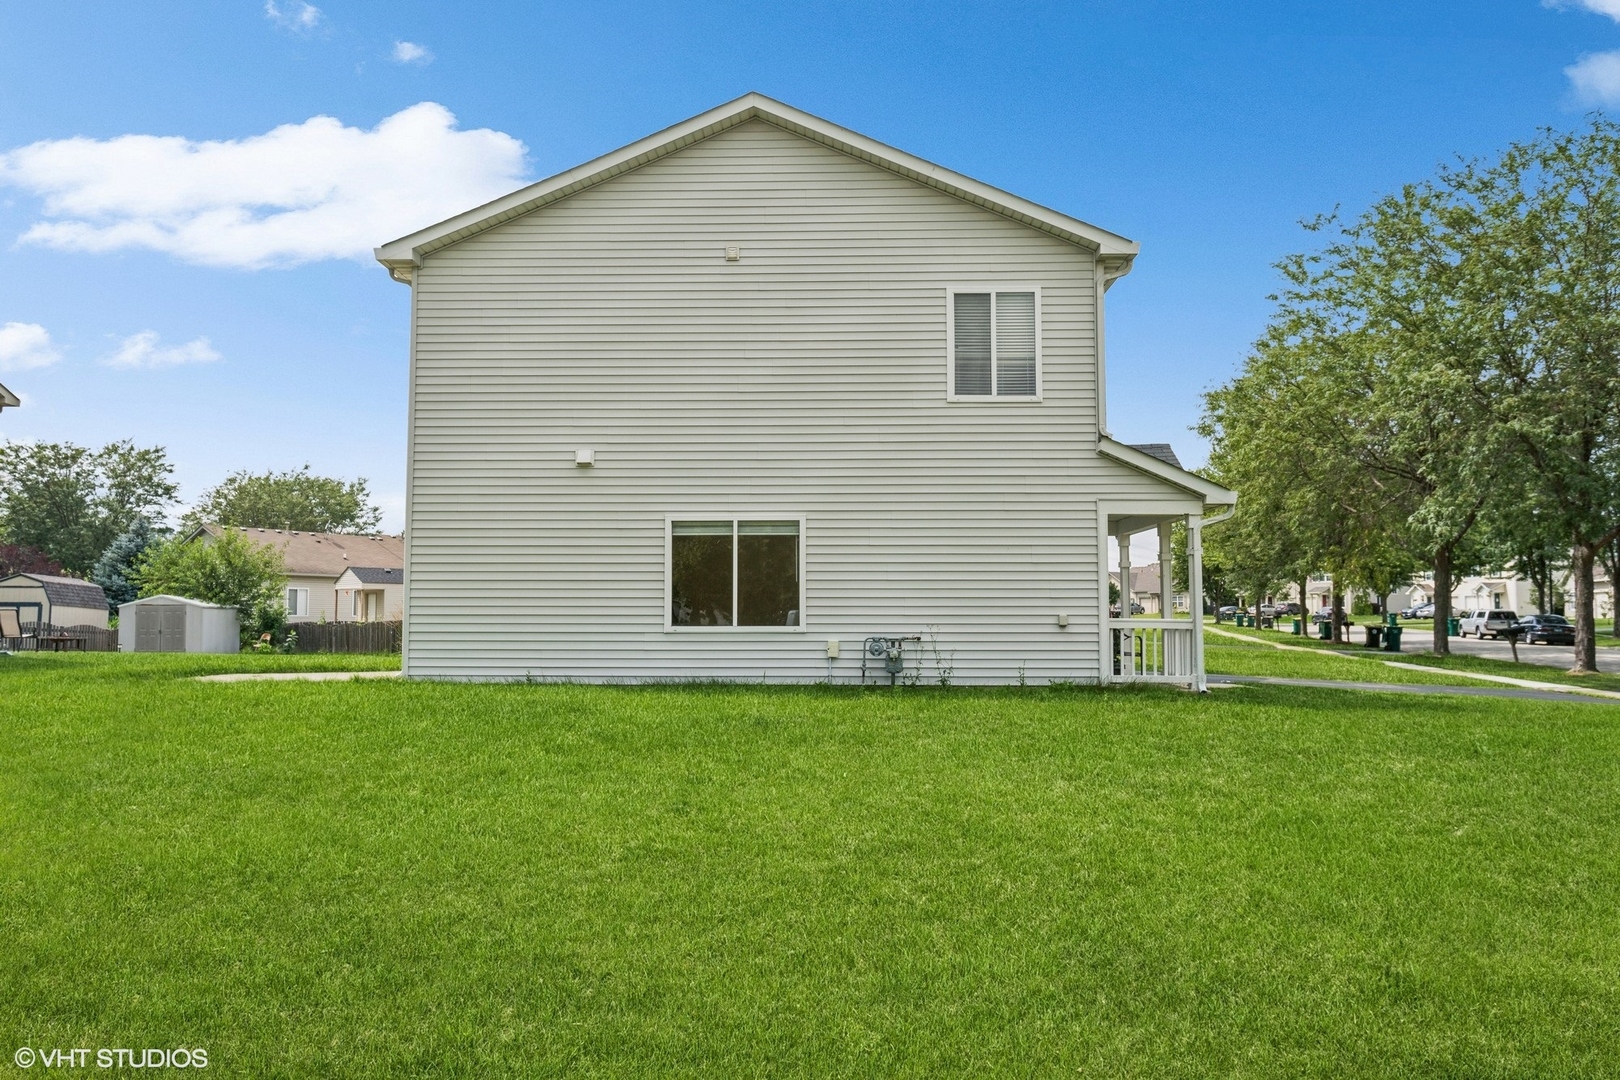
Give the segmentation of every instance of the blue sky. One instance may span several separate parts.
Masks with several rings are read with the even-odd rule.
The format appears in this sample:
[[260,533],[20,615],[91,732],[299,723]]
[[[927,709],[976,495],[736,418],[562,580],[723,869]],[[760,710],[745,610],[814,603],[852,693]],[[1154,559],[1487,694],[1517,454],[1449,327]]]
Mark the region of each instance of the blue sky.
[[402,526],[407,291],[363,254],[366,248],[509,187],[554,173],[753,89],[1142,242],[1136,270],[1109,293],[1110,425],[1130,441],[1170,440],[1195,464],[1204,454],[1191,432],[1201,391],[1229,376],[1265,320],[1274,260],[1309,243],[1296,222],[1338,206],[1349,210],[1457,155],[1489,154],[1544,125],[1569,127],[1620,94],[1620,0],[1329,3],[813,4],[660,4],[191,2],[0,3],[0,379],[26,402],[0,416],[0,436],[99,444],[121,437],[168,446],[187,500],[232,470],[297,467],[370,480],[391,528]]

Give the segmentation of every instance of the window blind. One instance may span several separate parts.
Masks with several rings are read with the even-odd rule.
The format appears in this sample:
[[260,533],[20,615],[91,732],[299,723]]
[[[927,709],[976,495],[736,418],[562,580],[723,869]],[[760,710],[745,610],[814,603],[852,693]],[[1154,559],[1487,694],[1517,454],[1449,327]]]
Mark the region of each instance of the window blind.
[[959,293],[955,295],[954,327],[955,349],[955,381],[954,392],[958,395],[988,395],[992,394],[991,327],[991,295],[987,293]]
[[996,394],[1000,396],[1034,396],[1036,392],[1036,335],[1035,298],[1033,292],[999,292],[995,297],[996,331]]

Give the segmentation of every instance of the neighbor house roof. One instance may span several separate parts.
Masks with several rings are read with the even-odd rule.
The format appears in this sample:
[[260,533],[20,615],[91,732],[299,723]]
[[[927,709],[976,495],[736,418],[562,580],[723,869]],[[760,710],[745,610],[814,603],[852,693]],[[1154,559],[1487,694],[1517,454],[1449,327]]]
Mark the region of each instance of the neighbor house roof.
[[1127,273],[1140,245],[1117,234],[1024,199],[886,145],[757,93],[751,93],[569,170],[377,248],[374,255],[397,280],[411,282],[415,267],[430,253],[678,151],[731,128],[757,119],[1068,241],[1107,259],[1109,281]]
[[[404,537],[384,534],[368,535],[251,528],[235,529],[257,544],[280,548],[288,575],[337,578],[353,566],[403,568]],[[225,530],[217,524],[206,524],[198,527],[187,539],[191,540],[203,533],[217,537]]]
[[403,568],[383,567],[349,567],[347,573],[356,578],[360,584],[375,584],[382,585],[403,583]]
[[18,407],[21,403],[19,398],[11,392],[4,386],[0,384],[0,409],[8,407]]
[[106,608],[107,602],[105,593],[101,586],[81,579],[61,576],[25,573],[12,575],[0,580],[0,585],[16,583],[20,580],[32,581],[40,585],[46,597],[53,606],[59,606],[91,609]]

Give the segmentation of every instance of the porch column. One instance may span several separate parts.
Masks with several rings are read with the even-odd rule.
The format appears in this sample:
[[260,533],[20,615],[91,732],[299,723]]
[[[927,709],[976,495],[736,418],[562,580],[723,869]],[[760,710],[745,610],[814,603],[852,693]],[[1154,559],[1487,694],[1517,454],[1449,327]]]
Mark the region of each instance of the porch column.
[[1202,574],[1201,515],[1192,514],[1187,516],[1188,547],[1189,597],[1193,626],[1194,689],[1198,692],[1208,691],[1205,668],[1202,607],[1204,603]]
[[1171,534],[1172,523],[1168,518],[1160,522],[1157,529],[1159,548],[1159,576],[1160,618],[1170,618],[1174,612],[1171,600],[1173,587],[1172,539]]
[[1120,618],[1132,618],[1131,603],[1131,594],[1130,533],[1122,531],[1116,538],[1119,552],[1120,596]]

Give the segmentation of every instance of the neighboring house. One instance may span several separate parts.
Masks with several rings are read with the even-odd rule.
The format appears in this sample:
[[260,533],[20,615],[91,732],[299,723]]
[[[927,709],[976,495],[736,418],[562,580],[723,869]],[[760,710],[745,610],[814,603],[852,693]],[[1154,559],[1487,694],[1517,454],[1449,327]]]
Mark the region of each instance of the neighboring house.
[[59,627],[89,626],[106,629],[110,623],[107,598],[101,586],[76,578],[40,574],[18,573],[0,579],[0,608],[16,609],[21,624],[46,624]]
[[2,385],[0,385],[0,410],[9,407],[19,407],[21,403],[19,398]]
[[404,604],[403,570],[399,568],[371,567],[350,567],[336,581],[336,621],[398,621],[403,618]]
[[1172,522],[1190,525],[1190,575],[1197,582],[1202,516],[1235,503],[1235,494],[1106,433],[1103,343],[1103,294],[1132,267],[1137,244],[753,93],[634,144],[377,249],[392,277],[411,286],[404,673],[416,677],[487,679],[857,681],[866,638],[905,638],[906,672],[967,683],[1148,678],[1202,684],[1202,625],[1192,620],[1108,619],[1108,538],[1158,530],[1166,550]]
[[[1536,590],[1533,582],[1510,571],[1503,571],[1498,573],[1470,575],[1454,580],[1452,588],[1452,607],[1454,616],[1463,611],[1479,609],[1508,609],[1520,614],[1542,614],[1536,604]],[[1435,593],[1432,572],[1416,576],[1411,584],[1390,594],[1386,599],[1386,610],[1398,611],[1434,601]]]
[[[1157,562],[1143,566],[1131,567],[1132,591],[1131,600],[1150,614],[1161,613],[1160,595],[1161,585],[1160,566]],[[1171,591],[1171,612],[1185,612],[1191,609],[1187,593]],[[1115,571],[1110,573],[1110,581],[1117,588],[1121,575]]]
[[[289,622],[352,619],[352,615],[341,614],[337,588],[338,579],[352,567],[372,567],[403,571],[404,542],[402,537],[390,535],[366,535],[253,528],[236,529],[255,543],[280,549],[287,573],[286,600]],[[221,526],[205,523],[187,537],[188,542],[213,538],[223,531]]]

